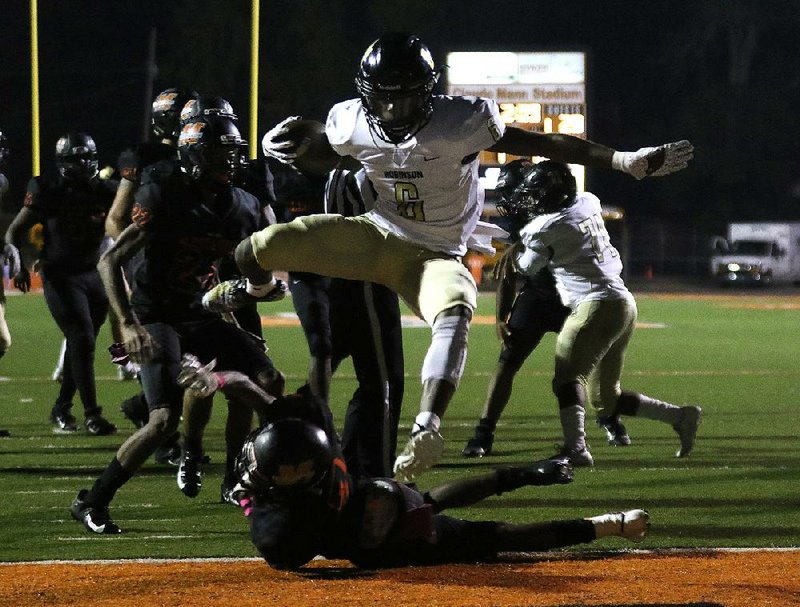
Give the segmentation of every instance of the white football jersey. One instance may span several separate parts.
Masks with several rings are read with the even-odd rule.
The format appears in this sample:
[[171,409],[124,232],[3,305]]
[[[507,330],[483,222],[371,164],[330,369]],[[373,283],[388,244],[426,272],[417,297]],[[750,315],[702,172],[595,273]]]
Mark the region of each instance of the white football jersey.
[[574,307],[583,301],[590,300],[633,298],[621,278],[622,264],[618,251],[612,245],[602,217],[602,211],[599,199],[589,192],[579,193],[572,206],[559,212],[536,217],[520,231],[520,240],[526,246],[514,261],[518,271],[531,277],[548,264],[553,273],[560,296],[565,306]]
[[377,194],[376,207],[367,214],[378,226],[428,249],[454,255],[465,255],[467,248],[466,244],[476,225],[482,209],[478,171],[478,152],[492,146],[505,132],[497,105],[493,100],[471,97],[432,96],[433,111],[430,121],[410,140],[397,145],[384,141],[370,130],[361,100],[353,99],[335,105],[328,114],[326,132],[333,149],[342,156],[349,155],[360,161]]

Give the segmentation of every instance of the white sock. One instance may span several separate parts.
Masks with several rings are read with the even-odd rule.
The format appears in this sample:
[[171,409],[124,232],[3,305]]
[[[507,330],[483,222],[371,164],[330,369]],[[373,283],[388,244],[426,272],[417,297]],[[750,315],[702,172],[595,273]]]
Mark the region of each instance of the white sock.
[[425,430],[430,430],[438,433],[440,427],[441,421],[438,415],[432,412],[419,412],[415,419],[415,423],[414,430],[420,429]]
[[642,395],[636,412],[636,416],[647,418],[667,423],[673,426],[681,422],[683,414],[681,408],[675,405],[647,397]]
[[584,423],[585,412],[584,408],[578,405],[574,405],[569,407],[559,409],[559,414],[565,441],[565,446],[570,449],[580,451],[586,448]]
[[269,283],[259,285],[255,285],[248,279],[246,283],[246,289],[247,293],[255,297],[262,297],[266,295],[275,288],[276,283],[276,279],[273,277]]

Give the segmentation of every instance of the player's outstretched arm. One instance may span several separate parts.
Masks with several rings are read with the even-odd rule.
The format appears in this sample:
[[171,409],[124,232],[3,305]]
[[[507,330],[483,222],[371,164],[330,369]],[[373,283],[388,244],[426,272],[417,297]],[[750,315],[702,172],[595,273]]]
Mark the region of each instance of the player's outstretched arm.
[[107,235],[115,239],[117,238],[130,222],[131,210],[133,205],[134,197],[138,184],[125,178],[121,179],[116,192],[115,197],[110,208],[105,221],[105,230]]
[[562,134],[545,134],[528,131],[514,127],[508,127],[502,137],[488,150],[522,156],[540,156],[567,163],[580,164],[591,167],[615,169],[629,174],[639,179],[649,176],[661,176],[670,174],[686,168],[693,155],[693,145],[688,141],[684,140],[655,147],[642,148],[634,152],[620,152],[606,146],[576,137]]
[[225,395],[258,411],[274,402],[276,398],[269,394],[244,374],[236,371],[214,371],[216,359],[205,365],[195,356],[189,353],[184,353],[180,364],[181,370],[177,379],[179,385],[202,398],[213,395],[217,390],[222,391]]

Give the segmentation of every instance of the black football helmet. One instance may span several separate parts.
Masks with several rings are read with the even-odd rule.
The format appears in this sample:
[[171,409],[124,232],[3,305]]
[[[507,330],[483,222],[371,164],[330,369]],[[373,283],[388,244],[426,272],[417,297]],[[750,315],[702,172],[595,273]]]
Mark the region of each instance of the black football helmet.
[[272,502],[282,502],[310,496],[325,497],[328,488],[326,480],[333,466],[334,452],[327,436],[322,429],[304,420],[297,418],[285,418],[274,422],[249,435],[235,464],[240,483],[248,489]]
[[526,168],[522,180],[508,199],[497,205],[508,215],[533,217],[539,215],[556,212],[566,208],[574,203],[577,193],[577,188],[575,179],[567,165],[563,163],[549,160],[533,164]]
[[180,114],[188,101],[197,97],[197,92],[176,88],[169,88],[159,93],[152,103],[151,120],[153,134],[158,138],[177,140],[181,129]]
[[69,181],[89,181],[97,175],[99,170],[99,164],[96,145],[92,137],[84,132],[71,132],[58,139],[55,150],[56,165],[60,176]]
[[204,94],[200,94],[195,98],[189,99],[183,107],[180,113],[180,121],[181,125],[197,117],[218,116],[236,121],[237,117],[230,103],[222,97]]
[[510,201],[514,191],[521,183],[525,175],[527,169],[533,164],[530,160],[524,159],[516,159],[505,164],[501,167],[494,190],[498,198],[497,204],[499,211],[503,214],[509,214],[503,203]]
[[398,144],[408,140],[427,124],[433,111],[431,97],[440,74],[435,68],[432,56],[427,46],[416,36],[403,33],[389,33],[377,39],[368,47],[361,60],[355,82],[365,110],[367,119],[372,129],[379,137],[388,142]]
[[178,139],[178,152],[182,170],[194,179],[203,179],[208,182],[230,186],[240,167],[242,148],[247,145],[233,120],[217,116],[208,116],[203,118],[196,118],[183,126]]

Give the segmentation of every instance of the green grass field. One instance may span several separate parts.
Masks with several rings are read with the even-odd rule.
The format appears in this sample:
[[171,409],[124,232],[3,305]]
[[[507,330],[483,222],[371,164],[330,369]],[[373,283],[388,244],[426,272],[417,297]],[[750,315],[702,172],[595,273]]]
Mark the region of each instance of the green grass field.
[[[578,470],[573,484],[566,486],[522,489],[452,513],[462,517],[516,521],[582,517],[611,510],[645,507],[651,512],[653,527],[644,548],[800,546],[800,442],[797,429],[797,410],[800,405],[800,296],[759,292],[712,297],[673,298],[647,294],[638,297],[641,324],[629,349],[622,387],[677,403],[700,404],[705,410],[695,453],[685,461],[674,458],[678,438],[669,426],[642,419],[625,420],[634,442],[628,449],[607,446],[600,428],[588,423],[589,440],[595,460],[594,470]],[[0,561],[158,557],[256,556],[238,509],[217,503],[223,457],[224,400],[219,399],[206,437],[211,460],[200,497],[190,501],[176,488],[174,468],[148,463],[112,502],[112,515],[127,533],[113,537],[91,536],[69,517],[68,508],[78,489],[89,486],[133,428],[119,413],[118,402],[137,391],[136,382],[120,382],[104,351],[111,340],[105,327],[99,340],[97,362],[99,400],[121,431],[111,437],[53,435],[47,418],[58,388],[50,378],[61,338],[40,295],[8,297],[7,318],[15,344],[0,363],[0,427],[9,428],[13,437],[0,439]],[[498,465],[519,464],[550,456],[561,435],[555,402],[549,390],[554,338],[547,337],[519,374],[512,399],[497,432],[493,457],[468,461],[459,454],[476,421],[498,353],[493,325],[478,318],[471,329],[469,358],[465,376],[442,426],[447,445],[443,464],[419,479],[423,489],[454,477],[485,472]],[[308,354],[299,326],[282,326],[265,330],[272,357],[288,377],[290,390],[303,383]],[[407,384],[401,431],[403,443],[417,408],[421,362],[430,336],[427,328],[405,329]],[[355,385],[352,368],[346,363],[334,380],[332,404],[338,420]],[[291,312],[290,300],[262,308],[263,315]],[[482,296],[478,313],[488,320],[494,309],[490,296]],[[611,539],[593,544],[593,548],[622,548],[621,540]]]

